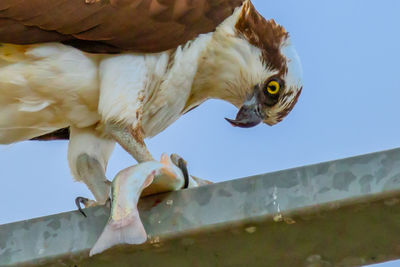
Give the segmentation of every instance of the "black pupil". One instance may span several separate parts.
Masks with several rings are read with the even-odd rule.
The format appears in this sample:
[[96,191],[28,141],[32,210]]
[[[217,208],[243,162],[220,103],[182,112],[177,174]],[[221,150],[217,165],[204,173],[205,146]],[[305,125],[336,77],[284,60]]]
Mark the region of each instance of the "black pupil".
[[273,93],[274,92],[276,91],[276,86],[272,85],[271,84],[270,89]]

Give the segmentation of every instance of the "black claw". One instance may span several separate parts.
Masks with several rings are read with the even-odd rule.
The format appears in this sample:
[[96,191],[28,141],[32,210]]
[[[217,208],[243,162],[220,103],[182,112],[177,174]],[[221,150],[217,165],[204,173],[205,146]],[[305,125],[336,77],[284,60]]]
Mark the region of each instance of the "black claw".
[[188,188],[189,184],[189,176],[186,162],[183,158],[176,154],[172,154],[170,157],[173,163],[179,168],[180,168],[183,174],[184,178],[184,186],[181,188],[184,189]]
[[189,176],[187,168],[187,165],[185,161],[181,158],[179,158],[178,162],[178,166],[181,170],[183,174],[184,178],[184,184],[183,189],[184,189],[188,188],[189,184]]
[[87,216],[84,212],[81,207],[81,204],[85,204],[88,200],[87,198],[82,197],[78,197],[75,199],[75,203],[80,213],[85,217],[87,217]]

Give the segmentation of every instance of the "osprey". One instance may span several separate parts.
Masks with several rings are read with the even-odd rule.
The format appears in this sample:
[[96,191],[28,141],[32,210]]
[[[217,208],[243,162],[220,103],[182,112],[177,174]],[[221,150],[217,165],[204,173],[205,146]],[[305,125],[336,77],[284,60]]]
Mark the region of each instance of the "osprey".
[[69,139],[68,158],[70,168],[74,179],[85,182],[99,203],[107,201],[110,185],[104,174],[110,154],[116,141],[139,162],[154,160],[144,144],[144,138],[157,135],[184,114],[210,98],[226,100],[240,109],[235,119],[227,119],[233,126],[251,127],[263,122],[270,125],[278,123],[292,110],[302,90],[301,71],[299,60],[285,29],[273,20],[266,20],[256,10],[249,0],[85,0],[7,0],[0,0],[0,144],[7,144],[30,139],[42,140]]

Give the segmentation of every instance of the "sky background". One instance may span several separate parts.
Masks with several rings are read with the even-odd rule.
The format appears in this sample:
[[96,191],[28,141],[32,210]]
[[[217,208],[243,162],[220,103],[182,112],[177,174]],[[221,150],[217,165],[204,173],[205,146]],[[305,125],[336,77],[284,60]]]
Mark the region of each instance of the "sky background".
[[[210,101],[184,116],[162,133],[146,142],[150,150],[157,159],[162,152],[177,153],[187,159],[190,173],[216,182],[342,158],[371,152],[400,147],[400,126],[396,118],[400,113],[400,66],[400,36],[398,28],[400,24],[400,0],[339,0],[331,1],[309,0],[283,0],[275,1],[253,0],[254,5],[265,18],[273,18],[287,29],[302,61],[304,76],[304,89],[298,103],[291,114],[281,123],[272,127],[261,125],[251,129],[234,128],[224,121],[224,117],[234,118],[237,111],[232,105],[219,101]],[[24,142],[7,146],[0,146],[0,165],[1,169],[0,190],[0,224],[67,211],[75,209],[74,200],[77,196],[92,197],[85,185],[73,181],[67,165],[67,141],[49,142]],[[109,163],[107,175],[110,180],[120,170],[134,164],[134,160],[118,146]],[[398,262],[379,266],[400,266]]]

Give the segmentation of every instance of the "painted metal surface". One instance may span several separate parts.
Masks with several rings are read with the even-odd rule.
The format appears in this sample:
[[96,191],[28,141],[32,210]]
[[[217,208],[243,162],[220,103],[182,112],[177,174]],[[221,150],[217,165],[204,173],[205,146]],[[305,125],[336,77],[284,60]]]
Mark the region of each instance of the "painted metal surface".
[[142,220],[149,235],[149,242],[140,246],[118,246],[90,259],[88,253],[108,220],[109,209],[105,207],[86,209],[88,219],[75,211],[0,226],[0,266],[24,265],[31,266],[221,266],[354,266],[400,258],[400,149],[399,149],[255,176],[197,188],[143,198],[139,205]]

